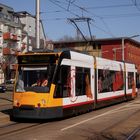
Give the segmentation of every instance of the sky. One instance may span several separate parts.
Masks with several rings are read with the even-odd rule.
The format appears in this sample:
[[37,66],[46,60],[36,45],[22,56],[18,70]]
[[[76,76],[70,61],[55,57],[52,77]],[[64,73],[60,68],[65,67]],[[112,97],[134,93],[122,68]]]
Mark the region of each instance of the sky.
[[[43,23],[44,28],[46,35],[50,40],[57,41],[65,37],[66,36],[75,38],[77,32],[75,26],[67,19],[74,18],[82,18],[80,17],[88,18],[90,19],[89,26],[90,24],[91,33],[95,38],[100,39],[104,38],[125,37],[131,37],[135,35],[140,35],[140,0],[40,0],[40,17]],[[23,11],[27,11],[33,15],[35,15],[36,4],[36,0],[0,0],[0,3],[4,4],[13,8],[15,12]],[[83,21],[79,22],[75,22],[81,31],[84,35],[90,37],[90,35],[87,22]],[[140,41],[140,36],[138,37],[132,39],[134,39],[138,41]]]

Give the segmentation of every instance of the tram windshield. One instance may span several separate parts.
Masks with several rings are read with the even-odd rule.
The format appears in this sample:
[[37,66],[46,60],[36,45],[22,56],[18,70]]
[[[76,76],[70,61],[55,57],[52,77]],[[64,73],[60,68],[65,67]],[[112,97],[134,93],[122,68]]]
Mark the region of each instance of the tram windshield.
[[45,93],[49,92],[51,83],[52,81],[53,76],[55,67],[54,63],[53,65],[41,66],[23,66],[19,67],[17,79],[16,86],[16,92],[26,92],[30,91],[40,93]]

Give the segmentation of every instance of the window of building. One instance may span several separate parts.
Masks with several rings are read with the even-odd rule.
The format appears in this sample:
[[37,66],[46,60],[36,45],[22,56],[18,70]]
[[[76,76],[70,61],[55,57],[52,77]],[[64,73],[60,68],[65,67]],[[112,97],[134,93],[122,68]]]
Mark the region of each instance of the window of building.
[[94,44],[92,45],[94,50],[96,50],[96,44]]
[[19,18],[15,16],[14,17],[14,22],[18,24],[19,22]]
[[98,50],[102,49],[101,48],[101,44],[98,45]]
[[4,15],[1,11],[0,13],[0,18],[3,18],[4,16]]
[[29,27],[29,31],[31,32],[32,31],[32,27],[30,25]]

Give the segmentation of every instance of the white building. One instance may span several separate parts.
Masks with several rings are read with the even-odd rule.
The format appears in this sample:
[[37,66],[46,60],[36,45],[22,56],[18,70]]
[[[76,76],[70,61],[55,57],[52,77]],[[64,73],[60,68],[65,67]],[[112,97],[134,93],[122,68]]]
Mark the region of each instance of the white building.
[[[16,61],[16,57],[18,53],[30,51],[33,49],[31,48],[36,48],[36,20],[35,16],[32,15],[25,11],[21,12],[14,12],[14,9],[8,6],[4,5],[0,3],[0,84],[1,82],[1,73],[5,73],[5,76],[6,80],[12,79],[15,77]],[[46,48],[46,38],[42,22],[40,20],[40,48]]]
[[16,57],[17,54],[20,50],[21,52],[21,33],[22,25],[17,14],[14,11],[14,9],[8,6],[4,5],[0,3],[0,61],[1,71],[3,70],[6,75],[5,74],[6,79],[11,79],[12,77],[14,78],[13,70],[14,71],[15,71]]
[[[24,51],[28,51],[28,49],[31,50],[32,48],[36,48],[36,40],[35,42],[36,38],[36,20],[35,16],[34,16],[29,13],[25,11],[21,11],[23,12],[17,12],[18,15],[22,24],[22,49],[24,49]],[[46,37],[43,26],[42,21],[40,21],[40,48],[44,48],[45,47],[45,43]],[[30,47],[27,47],[28,46]]]

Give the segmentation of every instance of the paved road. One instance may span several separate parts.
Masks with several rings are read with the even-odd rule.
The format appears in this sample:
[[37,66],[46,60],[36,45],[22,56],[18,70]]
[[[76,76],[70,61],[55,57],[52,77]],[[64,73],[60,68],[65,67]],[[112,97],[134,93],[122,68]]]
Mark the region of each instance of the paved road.
[[10,92],[0,93],[0,106],[7,104],[11,104],[12,103],[12,99],[13,95],[12,91]]
[[10,121],[10,115],[9,117],[10,110],[8,110],[12,108],[12,99],[13,95],[12,92],[6,92],[4,93],[0,93],[0,126]]
[[[128,102],[126,102],[105,108],[93,111],[92,112],[81,115],[74,117],[62,120],[58,120],[50,122],[29,122],[31,121],[25,122],[5,122],[5,124],[1,125],[0,128],[0,139],[11,140],[15,140],[15,138],[19,140],[70,140],[74,139],[81,140],[106,140],[110,139],[121,140],[130,140],[134,139],[139,140],[140,138],[140,100],[138,97],[138,99]],[[9,97],[6,98],[9,99]]]

